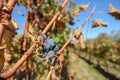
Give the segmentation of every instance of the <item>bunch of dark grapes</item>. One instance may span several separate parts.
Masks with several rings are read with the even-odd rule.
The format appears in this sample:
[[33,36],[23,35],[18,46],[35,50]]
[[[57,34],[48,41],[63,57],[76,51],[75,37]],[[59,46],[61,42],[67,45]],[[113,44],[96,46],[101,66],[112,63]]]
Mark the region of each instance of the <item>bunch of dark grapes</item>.
[[46,37],[47,39],[46,35],[40,35],[40,39],[44,40],[44,42],[42,46],[42,50],[40,52],[40,57],[44,58],[48,56],[49,58],[48,64],[49,62],[50,66],[51,64],[52,66],[55,61],[55,54],[59,49],[59,45],[52,39],[48,39],[50,40],[46,41]]

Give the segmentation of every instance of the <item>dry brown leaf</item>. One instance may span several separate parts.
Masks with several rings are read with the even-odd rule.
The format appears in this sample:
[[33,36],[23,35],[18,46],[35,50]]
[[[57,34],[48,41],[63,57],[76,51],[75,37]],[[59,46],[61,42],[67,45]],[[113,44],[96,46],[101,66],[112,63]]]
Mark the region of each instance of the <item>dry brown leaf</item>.
[[79,31],[75,36],[76,39],[79,39],[81,35],[81,31]]
[[8,27],[12,30],[17,30],[18,29],[18,25],[16,21],[13,20],[12,19],[8,25]]
[[14,35],[11,31],[7,30],[5,30],[5,32],[3,36],[3,42],[4,40],[3,46],[6,45],[6,48],[9,49],[10,49],[10,48],[12,44],[11,43],[13,39]]
[[77,16],[80,11],[84,11],[88,9],[90,5],[90,3],[82,5],[81,6],[74,9],[73,14]]
[[[83,35],[81,31],[79,31],[75,36],[74,38],[77,39],[73,41],[75,42],[73,42],[75,46],[79,43],[80,46],[83,50],[85,47],[85,40]],[[72,36],[73,35],[75,31],[73,30],[71,34],[69,35]]]
[[5,51],[4,55],[6,57],[4,57],[6,62],[9,62],[11,59],[12,55],[8,53],[10,52],[6,51]]
[[96,19],[96,20],[92,22],[92,26],[90,27],[94,28],[100,26],[107,27],[108,24],[104,22],[103,23],[101,19]]
[[78,42],[79,43],[81,48],[84,49],[85,47],[85,41],[83,33],[80,31],[75,35],[75,37],[78,41],[75,42],[75,46],[77,43]]
[[115,19],[116,19],[120,20],[120,10],[117,9],[112,6],[112,4],[109,4],[110,13],[109,11],[108,15],[109,14],[115,17]]
[[14,37],[17,33],[14,31],[18,29],[17,22],[16,22],[12,20],[11,20],[8,25],[6,25],[5,31],[3,35],[2,45],[3,44],[2,46],[6,45],[6,48],[9,49],[10,49],[11,45],[12,46],[11,42],[12,42]]
[[82,33],[81,31],[80,36],[78,40],[81,48],[84,49],[85,47],[85,42],[84,35]]
[[65,29],[65,25],[64,22],[60,21],[56,23],[56,25],[59,30],[59,31],[63,31]]
[[73,15],[78,16],[78,14],[81,10],[78,8],[76,8],[75,10],[74,8]]
[[64,54],[62,54],[59,56],[59,59],[62,63],[64,60]]
[[8,25],[9,21],[7,19],[8,16],[4,14],[6,13],[2,12],[0,14],[0,24],[4,25]]
[[80,5],[80,10],[87,10],[90,5],[90,3],[86,4],[85,4],[81,6]]

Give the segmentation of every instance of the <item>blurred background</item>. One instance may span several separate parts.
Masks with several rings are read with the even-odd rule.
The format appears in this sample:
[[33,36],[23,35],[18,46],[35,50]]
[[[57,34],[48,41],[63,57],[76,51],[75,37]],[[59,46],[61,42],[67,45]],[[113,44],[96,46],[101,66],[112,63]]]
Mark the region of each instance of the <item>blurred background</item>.
[[[62,16],[65,16],[60,20],[56,21],[55,26],[56,27],[51,34],[51,30],[48,31],[47,36],[51,36],[61,47],[66,41],[77,29],[85,20],[87,16],[88,16],[94,5],[96,5],[96,8],[94,13],[92,17],[85,25],[82,30],[82,34],[80,35],[80,39],[75,37],[72,39],[70,44],[63,51],[64,55],[62,55],[60,60],[61,60],[63,67],[60,71],[59,66],[59,64],[56,65],[56,69],[55,72],[53,72],[55,80],[60,80],[56,78],[60,77],[61,80],[120,80],[120,19],[115,16],[113,16],[112,10],[109,5],[110,4],[119,11],[117,15],[120,16],[120,0],[68,0],[69,2],[65,8],[62,12]],[[38,23],[35,24],[37,25],[34,25],[35,30],[33,32],[34,34],[37,30],[36,27],[41,27],[39,28],[44,29],[47,24],[52,18],[59,8],[59,4],[63,2],[64,0],[36,0],[31,0],[32,5],[30,10],[31,14],[30,18],[32,23],[33,17],[34,19],[33,15],[37,15]],[[38,60],[35,56],[34,56],[30,58],[31,64],[30,62],[31,68],[36,65],[38,67],[34,70],[31,69],[30,76],[31,74],[31,80],[45,80],[45,79],[47,75],[47,70],[46,63],[43,61]],[[14,10],[12,14],[13,19],[18,23],[19,30],[18,28],[17,33],[16,39],[20,39],[21,38],[21,34],[23,34],[26,17],[26,8],[26,4],[21,1],[23,0],[18,0],[17,4],[16,4],[15,8],[24,14],[25,16],[22,16],[19,14]],[[17,52],[19,52],[19,45],[16,44],[16,42],[13,42],[14,46],[17,47],[15,52],[14,50],[14,53],[13,60],[16,61],[18,60],[18,56]],[[24,80],[25,76],[26,76],[24,70],[23,73],[19,74],[17,72],[15,76],[14,77],[18,80]],[[102,24],[106,24],[107,26],[97,24],[99,25],[94,27],[93,26],[93,22],[97,19],[103,22]],[[36,1],[42,2],[43,1],[41,8],[36,10],[37,3]],[[83,7],[83,5],[89,7]]]

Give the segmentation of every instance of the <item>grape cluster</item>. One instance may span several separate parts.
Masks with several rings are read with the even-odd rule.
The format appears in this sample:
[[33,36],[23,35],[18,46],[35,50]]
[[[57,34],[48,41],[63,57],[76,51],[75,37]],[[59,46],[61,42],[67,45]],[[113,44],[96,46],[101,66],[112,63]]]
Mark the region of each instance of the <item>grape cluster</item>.
[[[40,51],[40,55],[43,59],[44,58],[47,56],[49,57],[49,59],[48,63],[51,65],[53,65],[53,64],[55,60],[55,54],[59,49],[59,45],[52,39],[47,40],[49,41],[44,41],[43,45],[42,46],[42,50]],[[45,40],[46,40],[46,36],[45,35],[41,35],[43,36],[40,36],[40,40],[41,38]]]

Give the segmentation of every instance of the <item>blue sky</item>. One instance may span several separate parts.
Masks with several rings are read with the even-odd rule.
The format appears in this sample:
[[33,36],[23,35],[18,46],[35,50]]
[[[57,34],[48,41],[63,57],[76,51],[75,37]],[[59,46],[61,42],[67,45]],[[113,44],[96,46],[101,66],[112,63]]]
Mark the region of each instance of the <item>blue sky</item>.
[[[93,16],[89,21],[84,27],[82,30],[84,34],[84,37],[87,38],[92,38],[96,37],[100,34],[102,33],[106,33],[111,34],[112,31],[118,32],[116,31],[120,30],[120,20],[115,20],[115,18],[110,15],[106,14],[94,14]],[[97,4],[95,12],[99,12],[98,11],[105,13],[103,12],[107,12],[109,11],[108,4],[111,3],[115,8],[120,9],[120,0],[74,0],[76,4],[77,5],[86,4],[90,2],[91,4],[91,5],[87,11],[80,12],[78,17],[80,20],[78,21],[74,20],[75,24],[74,26],[69,26],[69,27],[74,29],[78,27],[84,22],[86,18],[89,14],[94,5]],[[96,18],[103,19],[101,20],[108,23],[108,27],[107,28],[103,27],[91,28],[91,24],[92,20],[95,20]],[[25,22],[25,20],[26,16],[24,16],[24,17],[20,15],[14,11],[13,12],[12,14],[14,19],[18,22],[24,26]],[[15,8],[22,12],[22,13],[26,15],[26,12],[25,13],[26,10],[24,6],[15,6]],[[20,29],[18,31],[19,33],[23,33],[23,28],[19,27]]]
[[[92,18],[90,20],[85,26],[82,30],[84,34],[85,38],[93,38],[97,36],[102,33],[106,33],[111,34],[111,31],[115,30],[113,31],[118,32],[116,31],[120,30],[120,20],[115,20],[115,18],[110,15],[106,14],[94,14]],[[115,8],[120,9],[120,0],[75,0],[75,1],[77,5],[82,4],[86,4],[90,2],[91,4],[91,5],[88,10],[88,11],[81,12],[79,17],[80,21],[78,22],[79,21],[75,21],[76,24],[73,26],[78,27],[80,26],[78,25],[81,25],[89,14],[91,10],[95,4],[97,5],[96,8],[95,12],[96,12],[100,11],[104,13],[104,12],[108,12],[109,10],[108,4],[111,3]],[[108,27],[107,28],[103,27],[91,28],[92,19],[93,20],[95,20],[97,18],[103,19],[101,20],[108,23]]]

